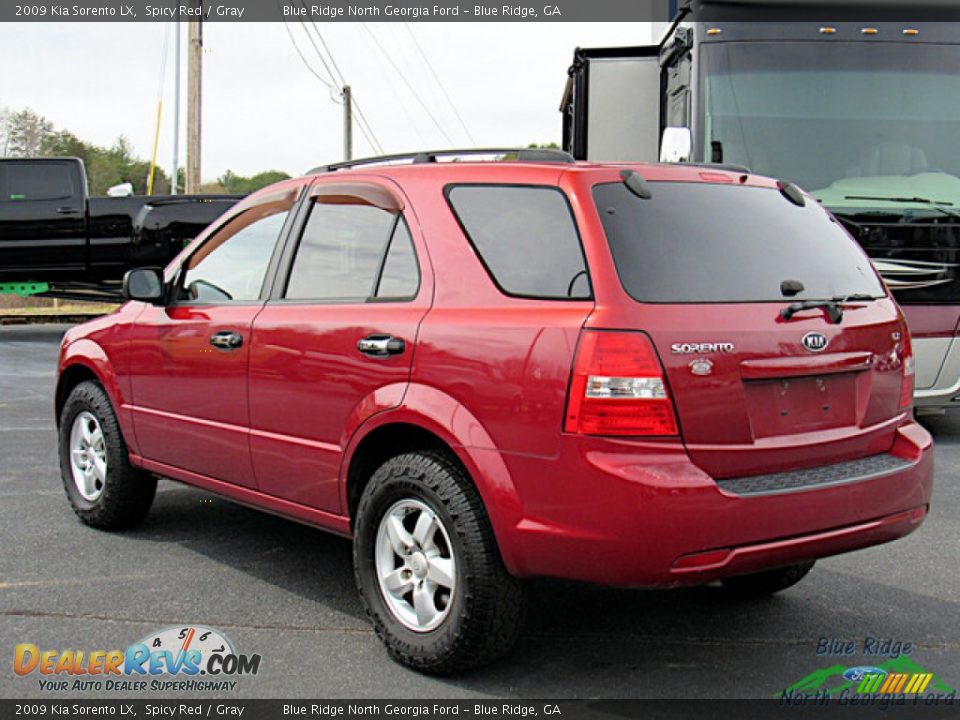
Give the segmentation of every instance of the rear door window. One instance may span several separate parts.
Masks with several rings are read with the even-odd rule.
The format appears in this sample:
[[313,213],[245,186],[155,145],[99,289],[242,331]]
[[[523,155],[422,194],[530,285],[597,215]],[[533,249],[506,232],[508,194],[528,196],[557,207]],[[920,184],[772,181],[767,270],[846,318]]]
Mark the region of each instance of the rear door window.
[[0,201],[34,201],[68,199],[80,192],[76,184],[73,164],[62,162],[46,162],[40,163],[20,162],[4,163],[0,171],[2,178],[0,184],[3,194]]
[[[644,200],[631,193],[622,182],[595,185],[593,195],[623,288],[637,301],[660,303],[783,302],[787,300],[822,299],[852,295],[882,297],[886,292],[866,255],[820,205],[808,197],[804,207],[792,204],[777,189],[703,183],[650,182],[652,197]],[[804,290],[787,298],[780,290],[784,280],[800,281]]]
[[589,299],[592,295],[585,259],[576,225],[565,195],[558,188],[503,185],[460,185],[446,188],[450,206],[478,256],[499,289],[508,295],[548,299]]
[[344,204],[342,196],[337,203],[314,201],[296,252],[285,293],[285,299],[343,303],[413,299],[419,288],[419,269],[408,227],[400,213],[365,203],[360,197]]
[[415,296],[419,288],[419,269],[412,240],[405,221],[400,217],[386,253],[375,296],[379,300],[407,299]]

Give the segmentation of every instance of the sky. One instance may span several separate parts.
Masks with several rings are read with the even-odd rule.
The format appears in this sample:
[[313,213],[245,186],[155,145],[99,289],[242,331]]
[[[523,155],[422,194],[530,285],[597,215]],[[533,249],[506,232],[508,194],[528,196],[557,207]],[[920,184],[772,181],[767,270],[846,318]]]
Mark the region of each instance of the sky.
[[[574,48],[647,44],[654,31],[650,23],[318,23],[317,25],[384,152],[461,147],[526,145],[532,142],[560,142],[561,120],[558,107]],[[158,100],[164,98],[157,163],[169,172],[173,158],[173,23],[0,23],[0,109],[18,110],[29,107],[88,142],[110,146],[122,133],[139,156],[149,160],[153,147]],[[314,166],[342,159],[342,107],[331,99],[332,91],[307,69],[292,44],[288,29],[316,73],[327,75],[300,23],[216,23],[204,25],[202,180],[212,181],[229,169],[244,176],[272,168],[298,176]],[[359,129],[354,129],[354,156],[375,154]],[[186,27],[183,23],[181,91],[186,92]],[[185,122],[181,119],[180,165],[185,163]],[[168,58],[161,84],[162,58]],[[463,124],[443,94],[448,94]]]

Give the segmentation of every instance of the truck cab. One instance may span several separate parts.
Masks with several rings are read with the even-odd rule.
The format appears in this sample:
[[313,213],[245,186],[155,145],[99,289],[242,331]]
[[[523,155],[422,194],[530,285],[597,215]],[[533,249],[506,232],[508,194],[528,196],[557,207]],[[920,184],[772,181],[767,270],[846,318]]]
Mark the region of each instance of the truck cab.
[[118,293],[124,272],[135,267],[149,265],[163,266],[203,229],[243,196],[237,195],[202,195],[90,197],[84,163],[80,158],[62,157],[0,159],[0,290],[29,283],[60,297],[85,296],[92,290],[109,298],[111,293]]
[[87,183],[82,161],[76,158],[46,158],[42,159],[4,159],[0,164],[0,272],[6,275],[15,269],[22,279],[47,279],[73,275],[84,270],[87,262]]

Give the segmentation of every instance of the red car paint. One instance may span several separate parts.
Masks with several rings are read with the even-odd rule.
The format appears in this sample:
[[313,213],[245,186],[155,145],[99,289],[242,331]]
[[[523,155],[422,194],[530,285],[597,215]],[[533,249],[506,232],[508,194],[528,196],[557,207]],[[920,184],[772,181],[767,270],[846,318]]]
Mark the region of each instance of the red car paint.
[[[390,198],[406,219],[419,259],[421,282],[416,298],[404,303],[292,304],[265,299],[245,305],[155,306],[130,301],[117,312],[68,331],[60,353],[58,400],[79,377],[98,377],[114,403],[134,463],[148,470],[343,535],[351,534],[349,479],[372,434],[412,425],[444,442],[466,467],[484,500],[506,568],[518,576],[553,576],[622,585],[658,586],[695,584],[864,547],[906,535],[923,521],[930,501],[933,471],[932,440],[900,403],[904,358],[893,337],[907,334],[902,315],[891,297],[848,306],[842,325],[831,325],[820,310],[804,311],[788,322],[777,316],[783,304],[646,305],[629,297],[620,283],[590,190],[595,184],[620,182],[623,165],[464,162],[369,168],[302,178],[281,183],[279,191],[351,187]],[[570,203],[586,255],[594,297],[590,300],[539,300],[506,296],[491,280],[448,205],[442,189],[451,182],[550,186],[561,189]],[[578,343],[586,329],[645,332],[655,346],[681,433],[668,437],[590,436],[563,430]],[[869,479],[746,497],[726,490],[716,480],[823,466],[885,453],[906,461],[897,470]],[[649,182],[721,183],[774,188],[771,179],[685,167],[631,165]],[[688,356],[669,352],[672,343],[716,341],[721,338],[735,344],[736,351],[713,356],[710,377],[691,375]],[[356,341],[373,333],[404,338],[407,351],[376,360],[356,353]],[[243,334],[244,348],[232,353],[212,352],[206,339],[224,328]],[[799,342],[812,329],[829,338],[829,352],[811,355]],[[222,222],[197,238],[167,269],[167,280]],[[778,410],[778,389],[786,383],[792,393],[789,418]],[[241,201],[223,220],[254,206],[276,186]],[[828,412],[820,392],[837,399]]]

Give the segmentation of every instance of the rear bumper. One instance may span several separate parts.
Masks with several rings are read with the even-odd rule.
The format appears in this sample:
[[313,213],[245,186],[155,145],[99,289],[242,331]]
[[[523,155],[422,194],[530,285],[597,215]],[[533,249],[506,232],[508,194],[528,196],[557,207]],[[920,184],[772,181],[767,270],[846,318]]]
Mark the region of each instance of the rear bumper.
[[565,436],[559,458],[505,457],[519,495],[524,517],[510,528],[497,527],[497,535],[507,567],[516,575],[559,577],[613,585],[657,587],[700,584],[727,577],[846,552],[896,539],[915,530],[926,516],[932,490],[933,448],[929,434],[913,421],[901,426],[889,454],[901,460],[893,469],[810,486],[739,495],[724,488],[691,462],[681,443],[628,441]]

